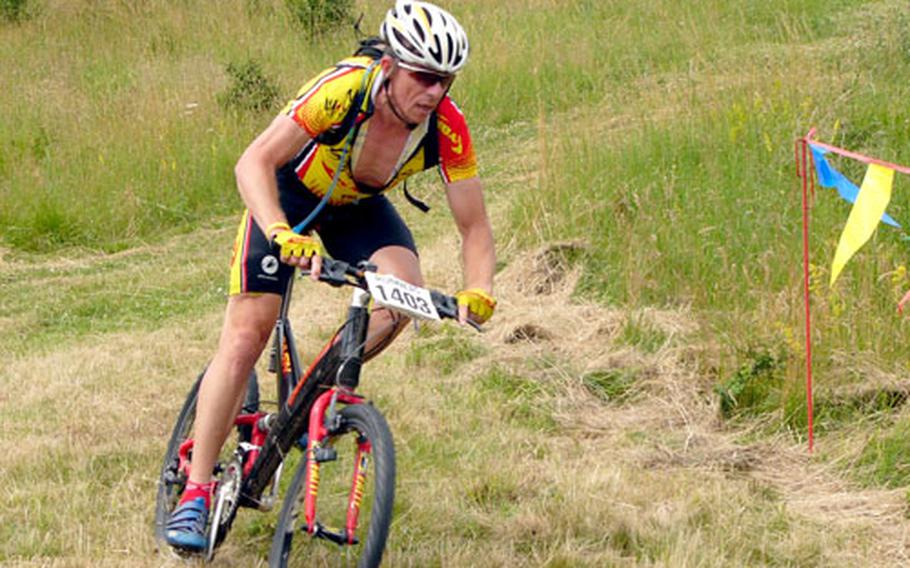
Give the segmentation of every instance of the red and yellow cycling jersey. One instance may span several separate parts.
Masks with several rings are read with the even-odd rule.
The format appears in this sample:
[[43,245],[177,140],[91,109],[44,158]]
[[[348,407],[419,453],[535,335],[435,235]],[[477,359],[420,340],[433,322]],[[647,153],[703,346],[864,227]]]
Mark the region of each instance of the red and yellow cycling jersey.
[[369,124],[372,102],[381,87],[382,73],[379,65],[372,65],[373,59],[364,55],[345,59],[321,73],[303,86],[295,99],[282,110],[308,133],[311,139],[287,167],[292,167],[305,187],[314,194],[322,197],[328,191],[342,156],[346,137],[334,144],[319,142],[320,135],[339,129],[362,88],[367,94],[355,120],[354,143],[329,202],[333,205],[342,205],[389,190],[408,177],[437,165],[446,184],[477,176],[476,158],[464,116],[447,94],[434,113],[411,132],[390,179],[382,188],[360,188],[352,177]]

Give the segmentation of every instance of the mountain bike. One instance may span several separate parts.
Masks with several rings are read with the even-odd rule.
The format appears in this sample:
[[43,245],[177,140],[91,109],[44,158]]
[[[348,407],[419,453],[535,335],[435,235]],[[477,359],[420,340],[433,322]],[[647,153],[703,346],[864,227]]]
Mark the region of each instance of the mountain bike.
[[[270,511],[278,501],[283,466],[297,460],[296,470],[286,492],[269,555],[269,566],[314,565],[326,549],[301,546],[304,534],[332,544],[332,555],[340,548],[357,559],[358,566],[379,566],[391,525],[395,486],[395,452],[392,436],[385,418],[374,405],[356,393],[365,349],[371,302],[414,318],[433,320],[459,317],[456,298],[407,283],[388,275],[377,274],[375,266],[365,262],[356,265],[325,258],[319,280],[335,287],[354,287],[346,320],[303,373],[288,315],[294,280],[290,279],[283,295],[270,353],[269,371],[277,377],[277,400],[274,412],[261,412],[257,376],[252,373],[245,402],[213,473],[217,484],[212,503],[205,560],[211,560],[226,536],[240,507]],[[159,545],[165,547],[165,526],[182,493],[188,478],[193,445],[192,430],[201,373],[185,401],[168,444],[158,484],[155,529]]]

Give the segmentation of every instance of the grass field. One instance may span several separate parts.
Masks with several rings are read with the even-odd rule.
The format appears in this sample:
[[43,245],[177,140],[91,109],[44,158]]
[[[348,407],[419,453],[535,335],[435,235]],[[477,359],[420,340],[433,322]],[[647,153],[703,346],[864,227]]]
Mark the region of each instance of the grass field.
[[[485,337],[448,327],[410,331],[365,373],[364,390],[388,415],[398,446],[400,474],[389,566],[818,566],[903,565],[910,562],[908,508],[910,481],[907,320],[895,314],[895,303],[908,287],[906,231],[882,227],[829,289],[830,260],[850,208],[829,190],[819,189],[812,207],[813,302],[818,450],[806,454],[799,197],[792,142],[814,126],[823,140],[898,163],[910,163],[907,74],[910,69],[910,7],[895,0],[642,1],[453,0],[449,5],[471,34],[472,63],[452,92],[470,120],[493,217],[501,268],[496,281],[500,307]],[[314,36],[280,0],[166,1],[0,0],[0,356],[0,438],[8,454],[0,471],[0,564],[14,566],[160,566],[174,563],[154,550],[151,521],[159,460],[182,398],[217,343],[235,215],[242,206],[231,175],[236,156],[308,77],[352,50],[355,35],[345,26]],[[410,187],[435,207],[423,216],[394,195],[418,240],[426,278],[435,288],[458,288],[457,243],[436,176],[428,175]],[[215,565],[263,565],[276,517],[243,510]],[[345,296],[300,285],[294,319],[304,351],[312,350],[340,318]],[[910,224],[908,180],[898,175],[889,214]],[[386,5],[359,1],[366,30],[375,29]],[[835,158],[831,163],[858,183],[862,165]]]

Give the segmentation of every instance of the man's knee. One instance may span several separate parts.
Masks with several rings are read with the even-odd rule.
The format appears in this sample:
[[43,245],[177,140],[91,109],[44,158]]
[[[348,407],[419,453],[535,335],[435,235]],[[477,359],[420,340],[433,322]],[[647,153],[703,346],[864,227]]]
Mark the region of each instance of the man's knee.
[[269,336],[270,327],[265,328],[251,323],[236,323],[226,328],[222,340],[222,344],[223,348],[232,353],[243,353],[259,351],[263,348]]
[[419,259],[415,253],[409,249],[399,246],[389,246],[378,249],[369,260],[376,265],[379,273],[390,274],[409,283],[419,286],[424,286],[420,266]]
[[392,335],[396,335],[407,326],[411,319],[407,316],[395,311],[384,308],[375,308],[371,315],[371,319],[376,321],[377,328],[383,333],[387,332]]
[[220,347],[223,356],[242,367],[246,366],[255,362],[270,336],[277,314],[280,303],[280,297],[269,295],[261,296],[236,296],[231,298],[222,332]]

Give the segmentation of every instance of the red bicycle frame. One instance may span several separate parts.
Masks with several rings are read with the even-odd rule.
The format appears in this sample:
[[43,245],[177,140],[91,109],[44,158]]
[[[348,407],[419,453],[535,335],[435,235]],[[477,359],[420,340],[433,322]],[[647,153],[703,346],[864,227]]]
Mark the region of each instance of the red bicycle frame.
[[[259,454],[267,436],[268,432],[260,428],[261,419],[268,415],[262,411],[250,414],[241,414],[237,416],[234,422],[235,426],[248,426],[252,427],[252,433],[248,448],[248,452],[245,454],[243,476],[248,475]],[[178,471],[184,473],[189,479],[190,453],[194,446],[194,438],[187,438],[180,446],[178,452],[179,462]]]

